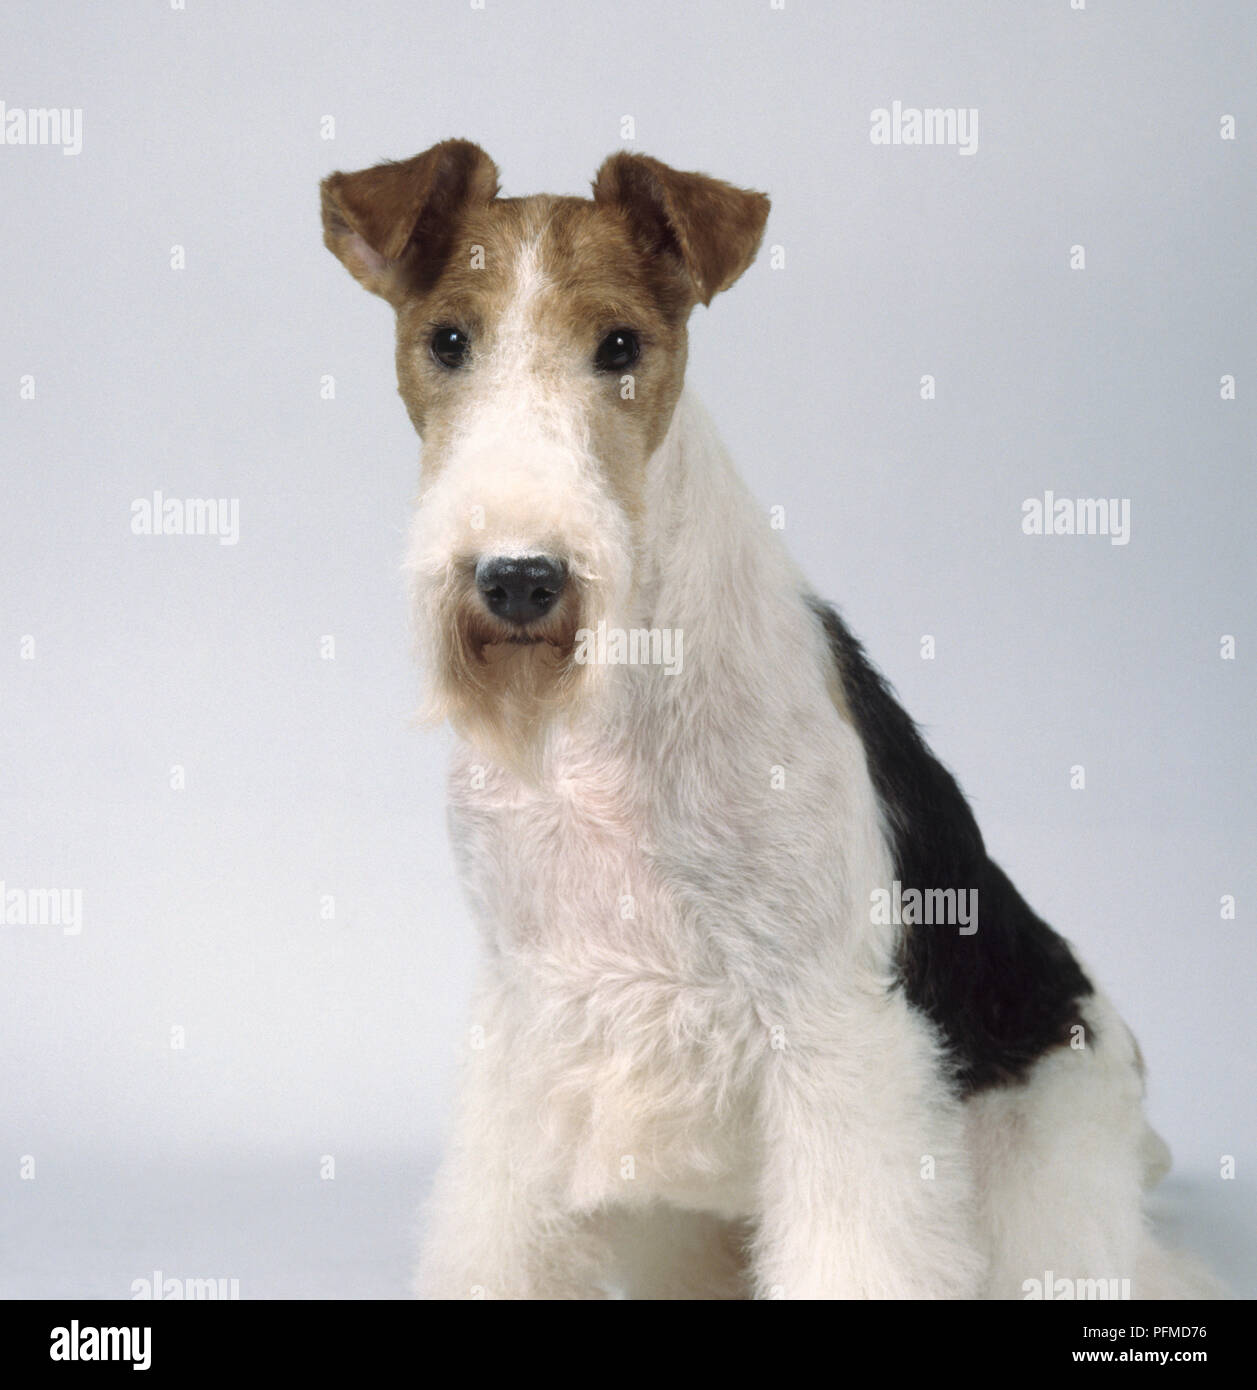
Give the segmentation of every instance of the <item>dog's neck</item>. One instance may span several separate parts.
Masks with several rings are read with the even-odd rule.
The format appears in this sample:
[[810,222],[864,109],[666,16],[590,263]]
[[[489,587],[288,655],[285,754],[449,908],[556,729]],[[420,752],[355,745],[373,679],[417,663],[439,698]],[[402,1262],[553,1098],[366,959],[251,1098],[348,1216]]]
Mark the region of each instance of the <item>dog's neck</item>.
[[[731,747],[753,727],[771,741],[773,723],[785,704],[824,699],[820,637],[803,597],[806,587],[766,513],[740,478],[705,408],[688,388],[680,398],[665,439],[650,461],[636,583],[628,620],[631,625],[680,633],[685,658],[679,672],[656,665],[611,667],[589,713],[599,737],[610,740],[637,721],[666,723],[668,709],[706,739],[714,756],[726,735]],[[638,754],[653,747],[648,740],[632,740]]]
[[688,387],[678,402],[667,436],[649,464],[643,533],[648,537],[640,558],[641,581],[635,608],[654,625],[679,627],[693,643],[694,673],[706,667],[712,675],[736,670],[742,683],[771,668],[773,657],[794,640],[796,624],[790,618],[802,611],[803,582],[763,509],[738,474],[705,408]]

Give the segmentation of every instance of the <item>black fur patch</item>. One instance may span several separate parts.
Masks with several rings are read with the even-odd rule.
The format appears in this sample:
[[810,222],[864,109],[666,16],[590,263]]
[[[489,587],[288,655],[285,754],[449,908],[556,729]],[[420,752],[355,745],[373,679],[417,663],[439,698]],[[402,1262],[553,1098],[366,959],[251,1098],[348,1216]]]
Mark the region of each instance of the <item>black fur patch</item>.
[[950,1048],[957,1082],[963,1094],[1023,1078],[1031,1064],[1047,1050],[1070,1042],[1070,1027],[1081,1023],[1080,1002],[1095,991],[1064,940],[1033,912],[1001,869],[988,856],[975,817],[954,778],[933,755],[915,725],[834,609],[809,595],[808,602],[822,622],[838,668],[853,721],[864,745],[871,778],[891,832],[896,875],[903,889],[977,889],[978,931],[962,936],[955,926],[915,924],[904,928],[899,964],[901,985],[912,1005],[930,1016]]

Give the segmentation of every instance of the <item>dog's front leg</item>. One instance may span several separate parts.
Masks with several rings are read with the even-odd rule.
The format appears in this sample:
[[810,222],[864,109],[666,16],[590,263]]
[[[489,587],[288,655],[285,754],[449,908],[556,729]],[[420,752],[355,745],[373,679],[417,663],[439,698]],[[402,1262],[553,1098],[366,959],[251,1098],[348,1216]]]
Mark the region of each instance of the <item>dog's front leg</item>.
[[602,1281],[609,1260],[604,1236],[592,1219],[567,1209],[562,1199],[562,1177],[541,1156],[538,1117],[522,1103],[515,1068],[522,1064],[502,1033],[478,1037],[465,1068],[453,1132],[427,1205],[426,1227],[414,1283],[415,1294],[426,1299],[554,1299],[606,1297]]
[[763,1157],[754,1263],[755,1291],[762,1298],[963,1298],[980,1296],[983,1264],[974,1244],[970,1172],[964,1148],[960,1107],[944,1081],[927,1027],[895,996],[835,1008],[842,1036],[820,1038],[804,1029],[779,1028],[765,1062],[759,1106]]

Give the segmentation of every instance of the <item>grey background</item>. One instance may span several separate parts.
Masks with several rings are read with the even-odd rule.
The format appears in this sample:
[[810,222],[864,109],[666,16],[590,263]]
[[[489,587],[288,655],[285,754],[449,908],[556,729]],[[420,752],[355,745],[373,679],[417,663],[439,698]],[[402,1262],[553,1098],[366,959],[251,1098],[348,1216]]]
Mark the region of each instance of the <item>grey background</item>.
[[[837,600],[969,792],[993,850],[1039,910],[1076,941],[1139,1035],[1151,1069],[1150,1112],[1177,1153],[1164,1219],[1247,1295],[1257,1291],[1253,652],[1255,57],[1257,18],[1249,4],[1051,3],[590,3],[188,4],[187,8],[9,2],[3,20],[4,102],[83,108],[83,152],[0,145],[6,250],[0,262],[0,428],[3,432],[0,874],[10,886],[82,887],[83,933],[0,925],[0,1293],[124,1297],[139,1276],[238,1277],[243,1297],[402,1293],[416,1208],[435,1159],[465,1033],[473,940],[451,869],[441,802],[446,735],[418,732],[400,558],[419,449],[394,391],[390,312],[359,289],[320,245],[317,180],[459,134],[479,140],[501,165],[506,193],[581,192],[631,114],[639,150],[772,192],[768,244],[786,248],[783,270],[762,261],[693,323],[691,376],[759,498],[786,508],[786,540],[819,592]],[[872,146],[869,112],[894,102],[979,108],[979,152]],[[1020,502],[1044,492],[1131,498],[1132,540],[1022,536]],[[167,496],[239,498],[241,540],[132,536],[131,501],[161,489]],[[1238,660],[1219,660],[1221,634],[1237,636]],[[1238,400],[1219,399],[1221,374],[1238,377]]]

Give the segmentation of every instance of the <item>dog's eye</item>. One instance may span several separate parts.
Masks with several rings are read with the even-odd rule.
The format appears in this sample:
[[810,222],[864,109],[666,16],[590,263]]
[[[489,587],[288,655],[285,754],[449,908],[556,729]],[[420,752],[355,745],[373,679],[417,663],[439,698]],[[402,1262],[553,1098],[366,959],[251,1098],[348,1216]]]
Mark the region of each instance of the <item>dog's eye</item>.
[[466,335],[456,328],[444,325],[435,331],[431,340],[431,354],[438,363],[448,368],[456,369],[465,365],[469,353],[470,343]]
[[621,371],[631,366],[637,361],[640,354],[640,343],[636,334],[627,329],[617,329],[608,333],[599,344],[595,357],[595,367],[601,371]]

